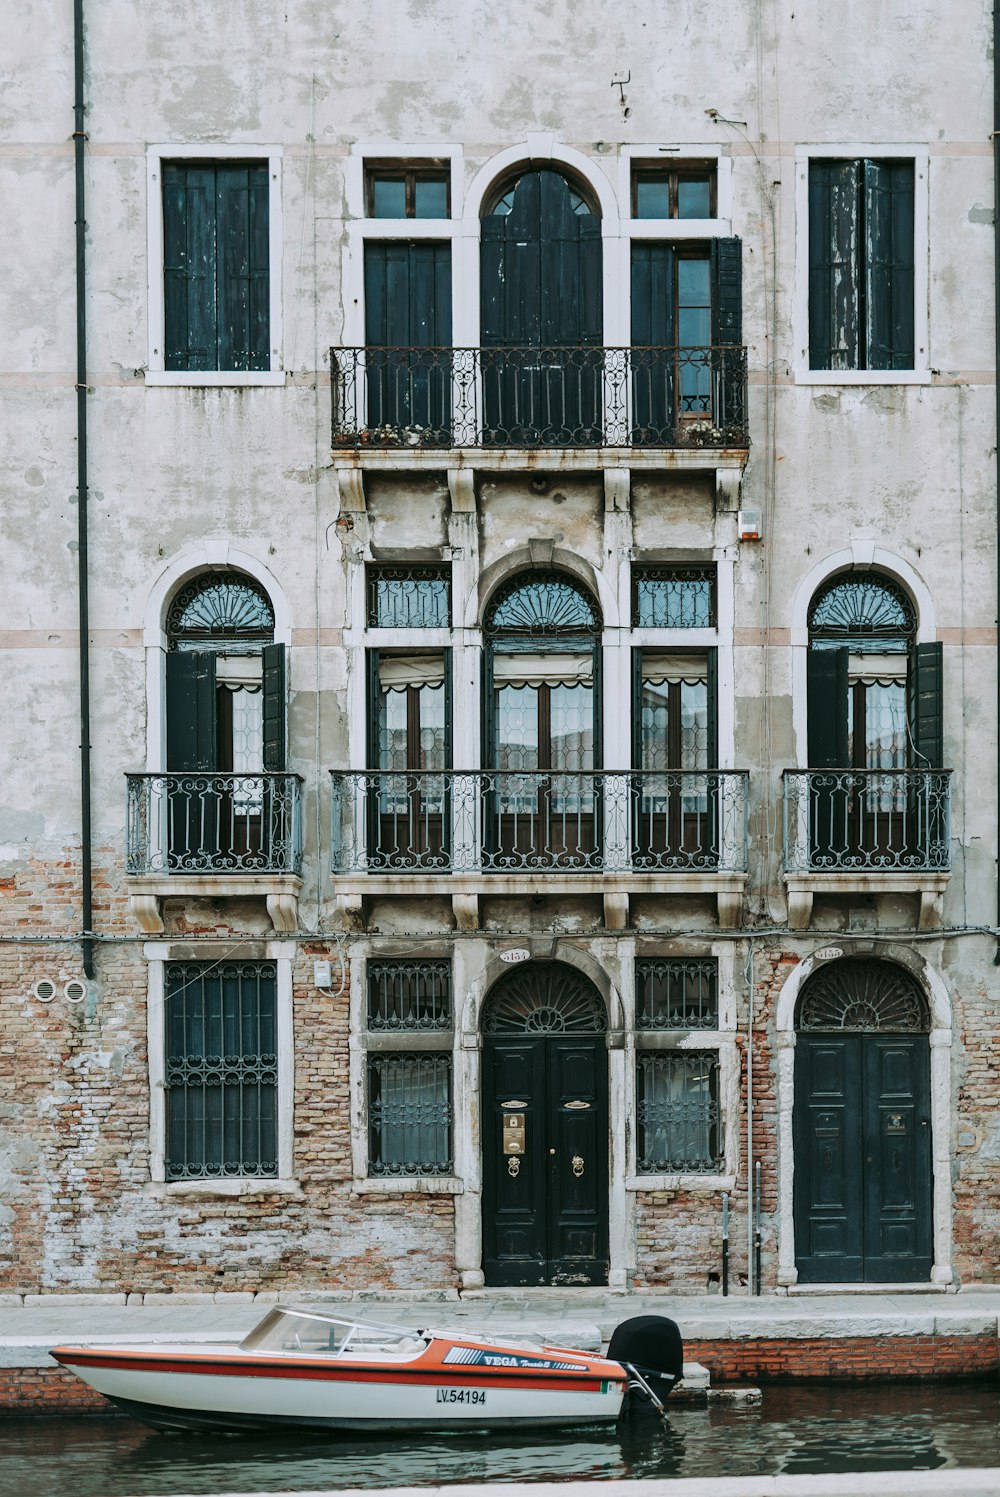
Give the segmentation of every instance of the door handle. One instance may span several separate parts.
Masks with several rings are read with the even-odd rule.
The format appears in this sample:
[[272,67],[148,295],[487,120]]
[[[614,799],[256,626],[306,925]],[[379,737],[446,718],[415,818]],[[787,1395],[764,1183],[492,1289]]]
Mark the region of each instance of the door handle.
[[574,1155],[571,1162],[571,1166],[574,1177],[579,1178],[584,1174],[585,1166],[585,1161],[580,1155]]

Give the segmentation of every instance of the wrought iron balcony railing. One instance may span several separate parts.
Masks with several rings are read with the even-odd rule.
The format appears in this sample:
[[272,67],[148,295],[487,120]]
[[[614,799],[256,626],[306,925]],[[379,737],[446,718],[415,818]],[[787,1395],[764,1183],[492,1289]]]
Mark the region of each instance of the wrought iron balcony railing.
[[126,866],[128,874],[299,874],[301,867],[301,779],[296,775],[281,773],[239,774],[217,773],[129,774],[126,834]]
[[950,868],[950,770],[922,769],[880,770],[784,770],[784,867],[789,873],[857,871],[941,872]]
[[568,347],[432,348],[360,347],[331,349],[334,447],[374,450],[382,448],[599,447],[746,448],[746,348],[736,345],[704,347]]
[[747,772],[739,770],[653,772],[447,771],[412,772],[332,771],[333,797],[332,867],[335,874],[479,873],[497,875],[542,872],[745,872],[747,864]]

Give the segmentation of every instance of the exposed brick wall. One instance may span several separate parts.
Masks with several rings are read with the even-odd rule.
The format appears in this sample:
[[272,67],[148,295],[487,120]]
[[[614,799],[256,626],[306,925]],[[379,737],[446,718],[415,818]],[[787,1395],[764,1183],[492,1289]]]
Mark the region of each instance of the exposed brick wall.
[[0,1368],[0,1417],[28,1413],[55,1414],[108,1414],[112,1407],[104,1397],[88,1386],[67,1369],[55,1367]]
[[981,1376],[1000,1370],[1000,1344],[995,1336],[923,1336],[913,1335],[854,1338],[750,1339],[685,1342],[685,1360],[706,1366],[714,1383],[743,1380],[762,1381],[785,1378],[812,1378],[838,1380],[865,1380],[879,1378],[951,1378]]

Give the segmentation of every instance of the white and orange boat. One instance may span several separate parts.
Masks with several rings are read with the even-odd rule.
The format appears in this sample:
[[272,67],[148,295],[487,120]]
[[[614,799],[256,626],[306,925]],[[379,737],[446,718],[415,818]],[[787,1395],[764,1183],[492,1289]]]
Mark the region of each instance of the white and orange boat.
[[[275,1307],[239,1344],[208,1347],[179,1344],[64,1345],[54,1348],[51,1356],[122,1409],[153,1428],[255,1429],[277,1425],[365,1431],[585,1424],[617,1420],[629,1387],[640,1388],[657,1403],[682,1375],[680,1334],[671,1320],[645,1316],[619,1327],[608,1358],[513,1337],[503,1340],[456,1331],[413,1330],[340,1318],[318,1310]],[[637,1349],[635,1362],[620,1360],[631,1339]]]

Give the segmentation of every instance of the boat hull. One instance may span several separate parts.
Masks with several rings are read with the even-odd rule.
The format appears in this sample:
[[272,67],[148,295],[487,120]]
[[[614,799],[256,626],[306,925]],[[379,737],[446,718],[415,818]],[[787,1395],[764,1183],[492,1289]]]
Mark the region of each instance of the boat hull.
[[84,1358],[60,1347],[57,1358],[91,1386],[134,1417],[154,1427],[250,1430],[278,1426],[354,1431],[477,1429],[507,1426],[538,1427],[613,1423],[621,1412],[625,1378],[562,1378],[560,1386],[543,1386],[540,1379],[511,1374],[487,1376],[471,1370],[460,1378],[437,1372],[382,1375],[370,1368],[350,1373],[333,1367],[294,1363],[279,1368],[248,1364],[185,1365],[180,1359],[171,1366],[143,1365],[144,1358],[104,1356],[90,1349]]

